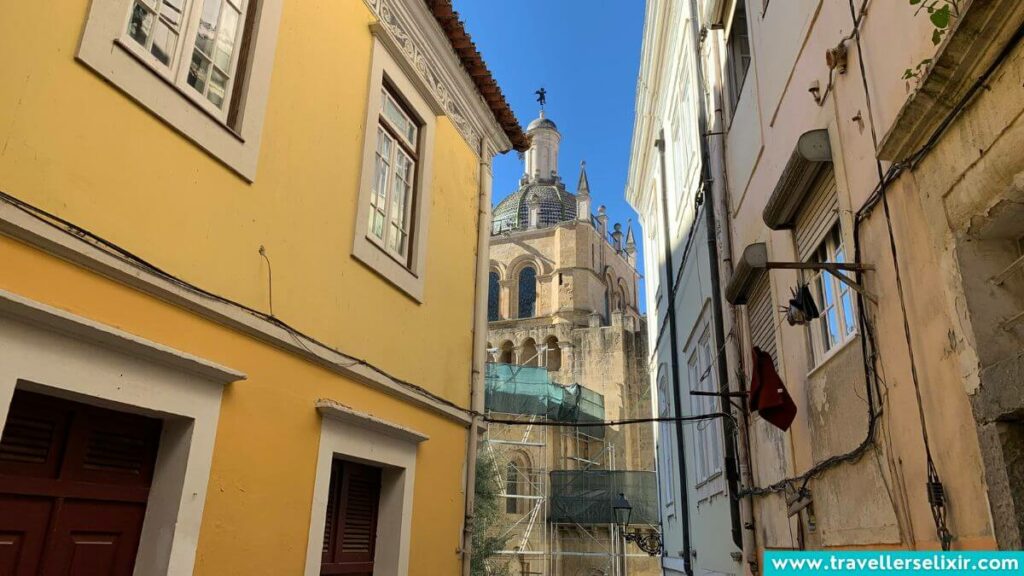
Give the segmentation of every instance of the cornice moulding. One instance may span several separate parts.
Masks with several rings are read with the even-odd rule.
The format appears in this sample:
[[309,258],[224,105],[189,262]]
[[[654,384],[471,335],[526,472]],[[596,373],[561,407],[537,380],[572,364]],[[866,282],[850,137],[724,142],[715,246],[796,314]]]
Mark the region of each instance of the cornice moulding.
[[419,86],[426,89],[425,95],[433,99],[441,114],[446,115],[476,154],[480,154],[482,141],[487,140],[495,151],[506,151],[512,148],[512,144],[484,102],[436,21],[422,0],[363,0],[378,20],[370,27],[376,35],[388,38],[385,42],[404,60],[403,67],[412,72]]

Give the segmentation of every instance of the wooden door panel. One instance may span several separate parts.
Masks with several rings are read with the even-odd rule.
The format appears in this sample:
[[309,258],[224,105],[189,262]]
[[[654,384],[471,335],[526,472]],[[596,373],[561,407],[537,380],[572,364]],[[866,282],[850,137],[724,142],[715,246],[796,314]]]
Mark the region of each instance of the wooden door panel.
[[369,576],[373,573],[381,479],[381,469],[340,460],[335,460],[332,466],[321,568],[321,575]]
[[161,432],[162,421],[19,390],[15,393],[0,442],[0,576],[132,576]]
[[145,513],[145,504],[120,503],[65,500],[50,537],[43,576],[131,576],[139,543],[139,537]]
[[35,576],[39,569],[39,561],[44,547],[46,533],[54,502],[50,499],[0,495],[0,573],[4,576]]

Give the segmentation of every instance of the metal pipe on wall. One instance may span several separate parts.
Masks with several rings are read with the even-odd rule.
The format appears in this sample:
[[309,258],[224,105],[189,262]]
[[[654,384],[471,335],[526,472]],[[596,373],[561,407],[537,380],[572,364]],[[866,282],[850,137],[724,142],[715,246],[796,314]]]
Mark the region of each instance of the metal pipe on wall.
[[473,550],[473,530],[475,498],[476,462],[481,420],[484,412],[483,393],[486,345],[489,262],[489,245],[491,221],[492,157],[486,142],[482,140],[479,152],[477,254],[474,319],[472,345],[471,386],[469,402],[471,410],[471,421],[468,431],[466,458],[465,489],[465,513],[462,540],[462,576],[470,576]]
[[[674,423],[677,442],[679,466],[681,479],[681,488],[680,492],[682,516],[681,521],[683,536],[683,560],[685,573],[689,576],[693,576],[688,485],[686,466],[685,440],[682,420],[678,417],[682,415],[682,404],[677,332],[675,308],[675,291],[673,286],[674,272],[670,226],[668,211],[667,174],[664,132],[662,128],[655,145],[659,151],[660,161],[662,226],[663,230],[665,258],[665,277],[667,301],[667,318],[669,326],[670,368],[672,378],[672,385],[674,408],[677,418]],[[654,316],[657,318],[657,309]]]

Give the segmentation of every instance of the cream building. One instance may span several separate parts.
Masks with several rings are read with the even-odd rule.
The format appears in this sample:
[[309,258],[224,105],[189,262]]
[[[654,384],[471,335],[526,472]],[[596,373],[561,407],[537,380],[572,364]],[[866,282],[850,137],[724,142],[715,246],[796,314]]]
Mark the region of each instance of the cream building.
[[[609,224],[603,205],[592,215],[590,184],[582,165],[575,194],[568,191],[557,169],[560,136],[556,124],[542,114],[527,127],[532,145],[525,155],[525,172],[516,191],[495,206],[490,250],[488,347],[495,372],[489,382],[489,415],[521,420],[524,425],[490,424],[485,446],[495,456],[510,538],[499,560],[510,560],[516,574],[570,575],[658,574],[659,563],[630,543],[625,546],[612,522],[610,498],[622,491],[634,506],[632,530],[657,531],[652,430],[649,424],[602,427],[545,427],[528,425],[538,419],[535,400],[552,405],[551,395],[580,398],[581,409],[593,421],[650,417],[651,409],[647,370],[646,322],[637,305],[636,247],[631,229]],[[512,404],[491,402],[492,382],[514,387]]]
[[[1019,79],[1023,70],[1024,6],[1019,1],[951,2],[933,18],[907,2],[703,0],[661,2],[693,13],[694,84],[707,110],[695,132],[707,160],[703,201],[713,209],[722,307],[729,390],[742,393],[751,382],[753,348],[761,349],[787,389],[797,409],[791,425],[781,430],[757,413],[749,414],[746,442],[740,434],[740,486],[744,572],[759,573],[761,552],[772,549],[1020,549],[1024,532],[1024,476],[1019,465],[1023,443],[1020,377],[1024,346],[1020,322],[1024,317],[1022,194],[1024,130]],[[821,317],[792,323],[779,311],[802,284],[808,286]],[[672,78],[674,59],[653,63],[656,79]]]

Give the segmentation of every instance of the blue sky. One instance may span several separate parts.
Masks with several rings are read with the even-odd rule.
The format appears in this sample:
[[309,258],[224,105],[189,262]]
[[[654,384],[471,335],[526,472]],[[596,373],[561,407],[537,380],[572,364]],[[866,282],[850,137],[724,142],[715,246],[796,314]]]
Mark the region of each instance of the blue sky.
[[[524,128],[539,112],[534,91],[543,86],[548,92],[546,116],[556,122],[563,137],[558,168],[569,189],[575,191],[581,159],[586,160],[594,212],[600,204],[607,205],[610,223],[633,219],[636,238],[641,239],[635,215],[624,199],[634,115],[635,86],[638,69],[645,3],[640,0],[454,0],[453,4]],[[494,194],[496,202],[515,190],[524,167],[516,152],[497,157],[494,168]]]

